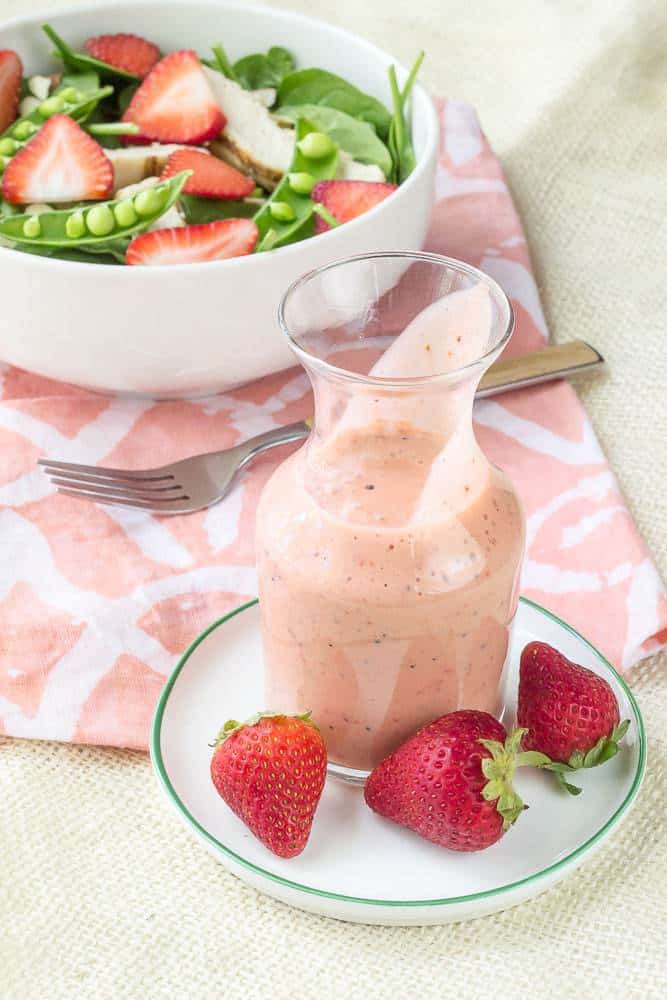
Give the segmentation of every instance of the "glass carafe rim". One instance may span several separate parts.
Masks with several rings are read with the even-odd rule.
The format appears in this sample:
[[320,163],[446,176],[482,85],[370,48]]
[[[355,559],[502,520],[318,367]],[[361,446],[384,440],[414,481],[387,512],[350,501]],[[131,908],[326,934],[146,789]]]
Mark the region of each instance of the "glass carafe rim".
[[[415,389],[456,383],[467,377],[479,376],[502,352],[513,332],[515,323],[514,311],[508,296],[498,282],[481,270],[460,260],[443,255],[421,251],[375,251],[338,259],[310,270],[291,283],[283,295],[278,308],[278,321],[282,332],[286,337],[293,352],[306,369],[315,371],[331,379],[388,389]],[[285,313],[290,299],[302,287],[326,271],[357,262],[385,259],[408,258],[416,263],[421,262],[439,265],[473,278],[487,286],[503,315],[503,332],[494,345],[473,361],[449,371],[422,376],[396,377],[389,378],[354,372],[331,364],[302,346],[290,330]]]

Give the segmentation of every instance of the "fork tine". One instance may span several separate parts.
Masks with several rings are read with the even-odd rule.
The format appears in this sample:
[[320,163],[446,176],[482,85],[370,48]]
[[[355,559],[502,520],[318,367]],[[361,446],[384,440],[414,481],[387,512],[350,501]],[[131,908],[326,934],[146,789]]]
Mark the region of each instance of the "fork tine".
[[83,500],[96,502],[103,505],[107,505],[141,509],[147,512],[162,515],[190,512],[194,509],[184,502],[185,498],[177,501],[171,500],[157,505],[149,501],[115,497],[103,494],[90,493],[84,491],[59,488],[58,493],[67,496]]
[[162,481],[157,482],[138,480],[118,480],[107,478],[94,477],[83,473],[70,473],[59,470],[53,471],[47,469],[45,472],[55,484],[67,486],[71,484],[74,488],[105,489],[120,490],[130,492],[145,492],[158,498],[160,494],[183,490],[182,486],[175,480],[170,482]]
[[69,489],[76,492],[91,493],[122,498],[143,500],[158,505],[166,501],[173,500],[189,499],[182,487],[177,485],[162,490],[150,489],[145,489],[138,485],[136,487],[123,484],[112,484],[110,480],[103,484],[77,481],[73,479],[55,477],[50,480],[56,487]]
[[166,472],[160,468],[151,470],[139,471],[128,470],[55,461],[48,459],[38,459],[38,465],[53,474],[76,472],[115,480],[120,479],[150,481],[170,480],[174,478],[172,474]]
[[138,492],[125,491],[121,488],[112,488],[79,486],[73,483],[65,482],[62,487],[56,483],[58,489],[66,489],[75,493],[97,498],[103,498],[108,497],[121,501],[126,499],[144,502],[154,507],[160,507],[171,502],[191,499],[184,491],[175,496],[171,495],[167,496],[161,495],[155,497],[151,496],[143,496]]

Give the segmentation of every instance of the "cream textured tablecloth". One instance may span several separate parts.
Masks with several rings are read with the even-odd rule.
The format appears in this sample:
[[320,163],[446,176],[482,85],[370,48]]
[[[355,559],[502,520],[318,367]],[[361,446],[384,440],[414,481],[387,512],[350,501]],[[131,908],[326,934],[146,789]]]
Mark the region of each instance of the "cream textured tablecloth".
[[[207,998],[383,998],[513,997],[651,998],[663,995],[667,883],[667,838],[664,831],[667,695],[665,654],[638,667],[629,677],[647,719],[650,765],[639,802],[614,839],[575,875],[532,903],[473,923],[425,929],[377,928],[341,924],[300,913],[260,896],[233,878],[194,842],[164,805],[143,754],[8,740],[0,744],[0,993],[3,1000]],[[581,336],[593,342],[609,360],[609,373],[582,386],[582,396],[663,576],[667,575],[667,408],[666,397],[667,257],[667,14],[663,0],[607,0],[596,5],[578,0],[479,0],[461,5],[450,0],[325,0],[282,3],[354,29],[409,62],[419,47],[429,51],[425,77],[433,91],[460,97],[476,105],[489,139],[503,159],[530,241],[550,327],[558,341]],[[38,6],[33,0],[0,0],[0,19]]]

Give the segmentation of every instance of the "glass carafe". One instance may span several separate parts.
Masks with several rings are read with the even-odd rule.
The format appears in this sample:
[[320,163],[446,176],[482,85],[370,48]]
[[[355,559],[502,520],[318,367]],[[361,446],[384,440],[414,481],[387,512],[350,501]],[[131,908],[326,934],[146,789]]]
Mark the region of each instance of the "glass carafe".
[[280,322],[314,387],[315,417],[311,438],[274,472],[261,497],[257,520],[257,552],[268,709],[293,712],[311,711],[327,743],[331,771],[355,781],[422,725],[444,713],[466,707],[502,712],[501,679],[518,598],[518,582],[524,543],[522,507],[508,478],[488,461],[476,442],[472,422],[473,398],[481,376],[507,343],[512,331],[512,308],[497,283],[470,266],[436,255],[393,253],[354,258],[313,271],[290,287],[281,305]]

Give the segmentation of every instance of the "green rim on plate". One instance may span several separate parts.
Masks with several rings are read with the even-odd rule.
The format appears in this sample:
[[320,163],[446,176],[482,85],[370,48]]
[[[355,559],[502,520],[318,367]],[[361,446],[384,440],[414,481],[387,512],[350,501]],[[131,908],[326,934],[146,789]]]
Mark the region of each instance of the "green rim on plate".
[[596,833],[580,846],[553,864],[520,880],[491,889],[456,897],[420,900],[393,900],[356,897],[320,889],[293,881],[261,867],[244,858],[212,836],[192,815],[178,796],[167,774],[161,751],[161,730],[164,713],[171,691],[179,675],[189,658],[210,633],[240,613],[259,603],[257,599],[247,602],[216,621],[193,641],[181,658],[168,680],[157,704],[150,735],[150,751],[154,766],[161,782],[173,805],[205,841],[247,870],[293,890],[346,903],[376,906],[401,907],[443,906],[480,900],[514,890],[545,877],[572,862],[599,841],[609,829],[615,825],[627,810],[638,792],[646,766],[646,740],[643,720],[635,698],[625,681],[604,656],[592,644],[573,628],[554,614],[531,600],[521,596],[521,602],[547,617],[584,643],[600,660],[615,678],[631,704],[637,729],[639,745],[639,758],[631,787],[620,806]]

